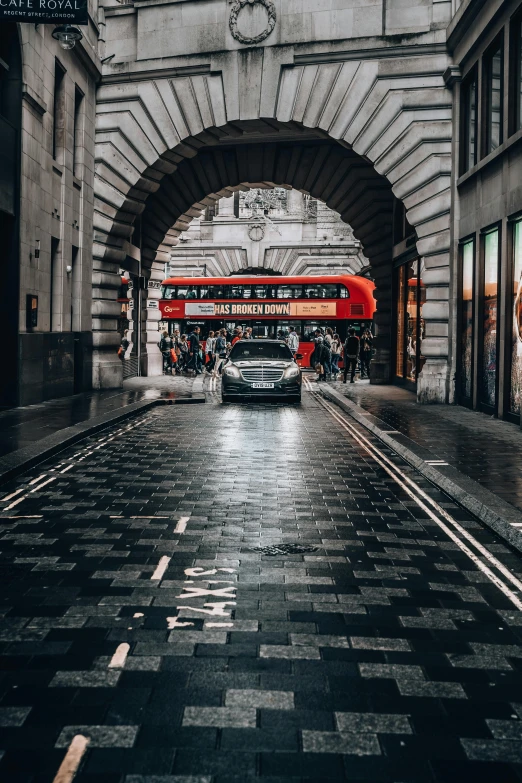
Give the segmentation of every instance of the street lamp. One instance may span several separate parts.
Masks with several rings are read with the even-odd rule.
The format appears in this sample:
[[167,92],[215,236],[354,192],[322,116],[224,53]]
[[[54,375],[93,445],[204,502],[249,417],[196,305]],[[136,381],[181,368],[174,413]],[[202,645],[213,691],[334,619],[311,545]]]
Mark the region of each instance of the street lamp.
[[65,50],[69,50],[73,49],[77,42],[83,38],[81,31],[78,28],[67,24],[56,26],[51,36],[58,41],[61,47]]

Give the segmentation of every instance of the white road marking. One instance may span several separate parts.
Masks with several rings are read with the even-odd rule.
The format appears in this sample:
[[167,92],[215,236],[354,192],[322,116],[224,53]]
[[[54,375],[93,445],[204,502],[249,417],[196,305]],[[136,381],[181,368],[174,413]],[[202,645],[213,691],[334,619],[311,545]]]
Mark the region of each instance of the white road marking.
[[151,580],[161,580],[169,565],[171,557],[166,556],[162,556],[152,576],[151,575]]
[[46,474],[42,474],[38,477],[32,480],[29,484],[31,486],[35,484],[42,479],[45,478]]
[[62,474],[68,471],[73,467],[74,467],[74,463],[72,463],[65,468],[59,471],[60,473],[61,474]]
[[26,493],[19,498],[15,501],[9,505],[5,507],[4,511],[10,510],[23,501],[27,497]]
[[184,533],[188,522],[189,521],[189,517],[181,517],[178,521],[175,528],[173,532],[176,533]]
[[8,496],[2,499],[2,502],[7,502],[25,490],[25,487],[22,487]]
[[56,476],[53,476],[46,480],[46,481],[30,490],[30,494],[38,491],[43,487],[56,480]]
[[194,623],[190,622],[178,622],[178,616],[172,617],[166,617],[167,622],[167,626],[168,630],[172,630],[178,627],[185,627],[194,626]]
[[225,622],[209,622],[205,621],[205,627],[208,628],[216,628],[233,627],[234,623],[232,622],[227,623]]
[[71,783],[75,776],[84,755],[87,749],[90,739],[82,735],[76,735],[72,740],[66,754],[52,783]]
[[121,643],[117,648],[115,652],[110,661],[108,668],[123,668],[128,654],[130,650],[130,645],[127,643]]
[[[487,560],[489,564],[503,575],[519,593],[522,592],[522,582],[516,577],[490,552],[437,503],[424,492],[419,485],[398,468],[390,459],[354,427],[327,402],[314,395],[318,401],[332,416],[352,437],[396,482],[428,515],[448,536],[501,591],[518,609],[522,610],[522,599],[501,579],[462,541],[463,537]],[[458,535],[450,529],[449,525],[454,528]]]

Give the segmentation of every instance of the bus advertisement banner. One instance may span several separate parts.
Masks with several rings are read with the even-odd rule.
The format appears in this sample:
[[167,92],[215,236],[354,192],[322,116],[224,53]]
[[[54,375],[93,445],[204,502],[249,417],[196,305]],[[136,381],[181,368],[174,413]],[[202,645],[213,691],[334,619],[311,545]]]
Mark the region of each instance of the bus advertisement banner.
[[273,316],[316,317],[335,317],[337,312],[336,301],[331,302],[261,302],[239,303],[230,302],[216,303],[205,303],[197,302],[185,303],[185,317],[194,316],[230,316],[234,315],[249,316]]

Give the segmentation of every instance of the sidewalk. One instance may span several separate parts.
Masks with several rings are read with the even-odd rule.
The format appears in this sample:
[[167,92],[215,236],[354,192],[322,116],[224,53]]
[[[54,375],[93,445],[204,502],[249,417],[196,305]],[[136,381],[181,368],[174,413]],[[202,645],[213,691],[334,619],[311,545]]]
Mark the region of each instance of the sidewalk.
[[125,380],[122,390],[95,391],[47,401],[42,403],[0,412],[0,480],[5,480],[40,461],[42,457],[54,453],[87,435],[135,414],[161,401],[170,402],[185,402],[198,401],[202,396],[202,383],[200,378],[163,376],[158,378],[134,378]]
[[[514,544],[522,550],[522,432],[516,425],[458,406],[431,405],[425,406],[417,405],[414,393],[395,386],[374,386],[365,381],[359,381],[354,385],[339,383],[319,384],[319,389],[336,402],[343,400],[348,401],[347,412],[396,450],[425,475]],[[496,524],[501,519],[511,528]]]

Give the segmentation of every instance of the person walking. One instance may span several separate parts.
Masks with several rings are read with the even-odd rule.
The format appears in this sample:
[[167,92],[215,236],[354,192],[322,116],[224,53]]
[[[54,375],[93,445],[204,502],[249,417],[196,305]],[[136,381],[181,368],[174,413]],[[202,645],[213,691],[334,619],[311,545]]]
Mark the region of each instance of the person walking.
[[359,355],[360,343],[359,339],[355,334],[355,330],[353,327],[348,330],[348,336],[345,342],[344,349],[344,375],[343,382],[346,383],[347,376],[348,372],[351,372],[351,376],[350,383],[354,383],[356,369]]
[[194,326],[188,337],[189,353],[189,368],[194,370],[195,375],[201,374],[199,358],[200,344],[199,339],[200,327]]
[[180,362],[179,360],[180,368],[180,372],[184,372],[188,370],[189,358],[189,346],[186,334],[181,335],[179,347],[180,349]]
[[243,336],[243,339],[250,340],[254,339],[253,338],[252,331],[253,331],[251,327],[247,327]]
[[235,334],[232,340],[232,347],[237,342],[242,339],[243,335],[242,329],[241,327],[237,327],[235,331]]
[[324,341],[322,336],[316,338],[315,348],[311,356],[311,365],[315,370],[318,376],[317,381],[326,381],[327,377],[327,366],[330,360],[330,350],[324,345]]
[[177,357],[177,361],[175,362],[174,369],[177,375],[181,374],[181,366],[180,368],[181,360],[181,356],[180,345],[181,341],[179,329],[174,329],[172,336],[172,340],[174,345],[174,350]]
[[373,337],[369,329],[367,327],[363,333],[360,342],[361,379],[370,377],[370,368],[373,351]]
[[295,326],[292,325],[287,339],[287,343],[289,348],[292,353],[293,357],[295,358],[299,345],[299,337],[296,331]]
[[215,360],[214,349],[216,339],[214,331],[210,331],[205,344],[205,353],[207,358],[207,362],[204,369],[210,374],[213,368]]
[[215,358],[212,376],[217,379],[223,363],[227,357],[226,329],[220,329],[214,345],[214,352]]
[[333,333],[333,339],[331,345],[331,363],[332,373],[334,376],[333,380],[337,380],[338,375],[340,371],[338,365],[338,363],[341,357],[342,349],[341,339],[337,333]]
[[162,354],[163,360],[163,374],[167,374],[168,371],[172,374],[173,363],[172,359],[171,350],[174,346],[173,340],[170,337],[167,331],[163,331],[161,339],[159,345],[160,350]]

